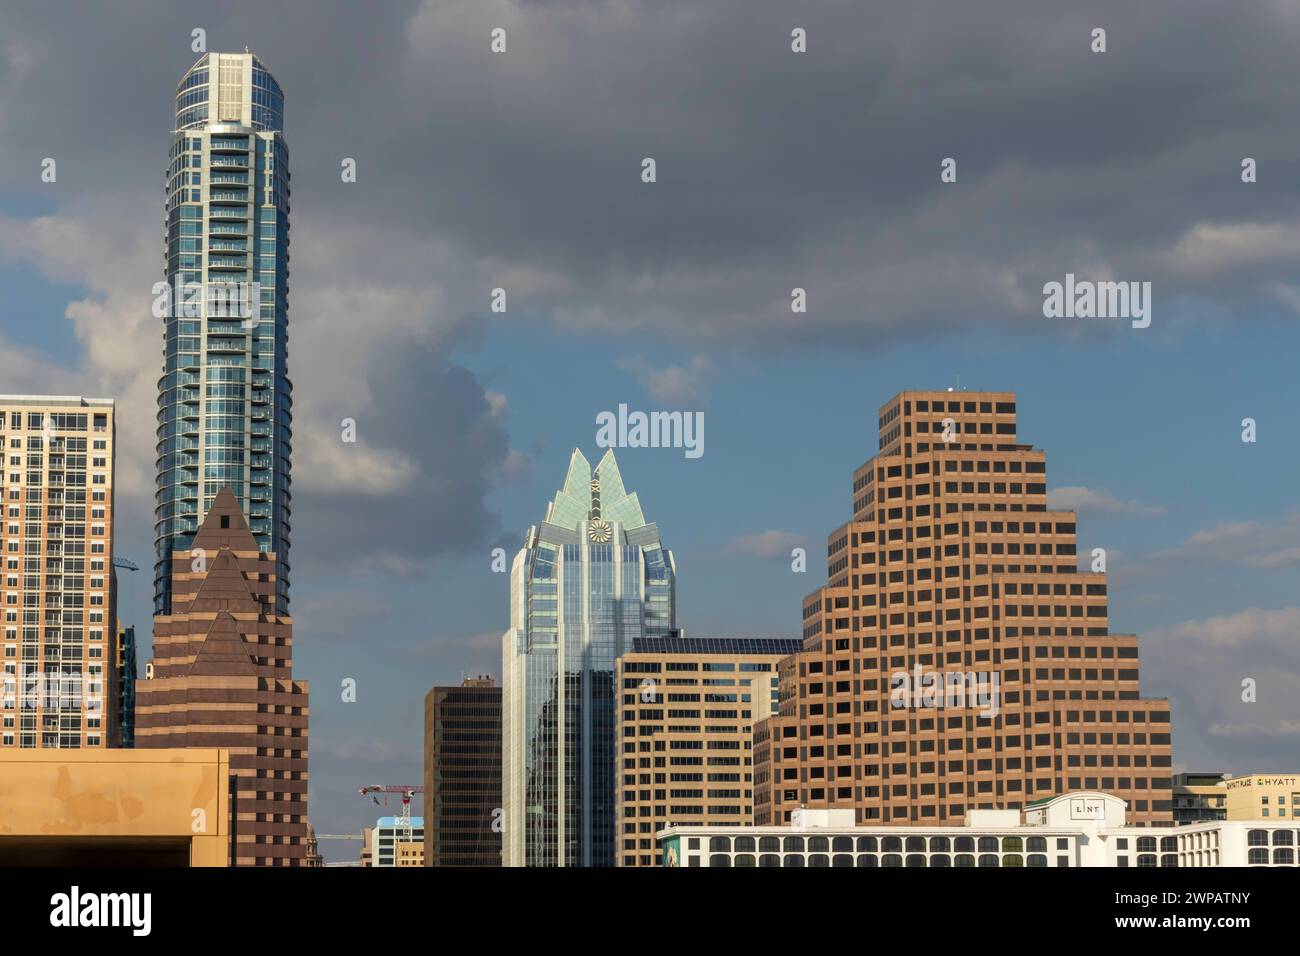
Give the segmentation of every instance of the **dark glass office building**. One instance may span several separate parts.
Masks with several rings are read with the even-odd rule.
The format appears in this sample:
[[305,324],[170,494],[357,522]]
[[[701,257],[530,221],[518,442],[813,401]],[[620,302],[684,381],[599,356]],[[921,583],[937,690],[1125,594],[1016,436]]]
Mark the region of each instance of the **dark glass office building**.
[[501,688],[489,677],[477,677],[464,680],[459,686],[434,687],[425,698],[425,796],[424,858],[426,866],[472,867],[501,866],[502,805],[501,800]]

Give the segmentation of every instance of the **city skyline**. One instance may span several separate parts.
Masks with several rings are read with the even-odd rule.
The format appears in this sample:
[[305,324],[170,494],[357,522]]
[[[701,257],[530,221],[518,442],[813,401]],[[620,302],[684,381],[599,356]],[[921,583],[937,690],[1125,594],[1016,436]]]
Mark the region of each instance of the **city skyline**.
[[[508,3],[509,54],[488,54],[489,12],[410,3],[369,15],[328,6],[312,24],[235,9],[192,14],[147,4],[113,17],[86,10],[84,39],[16,7],[0,60],[0,388],[2,392],[110,395],[119,407],[116,550],[144,567],[153,548],[159,324],[148,307],[158,272],[158,181],[176,80],[195,60],[190,31],[205,26],[211,50],[252,49],[273,67],[291,99],[295,164],[294,329],[294,604],[298,671],[315,682],[312,819],[322,833],[352,830],[371,810],[355,793],[364,782],[419,778],[421,699],[430,686],[498,668],[506,577],[491,570],[494,547],[512,552],[574,446],[591,447],[600,413],[628,407],[705,413],[709,450],[618,449],[683,564],[678,620],[690,635],[796,636],[826,530],[843,521],[844,478],[871,455],[877,404],[899,390],[952,387],[1016,390],[1025,409],[1020,427],[1053,456],[1055,504],[1081,511],[1080,551],[1108,548],[1115,629],[1142,635],[1143,693],[1173,698],[1177,765],[1244,772],[1284,765],[1296,742],[1295,575],[1300,529],[1293,488],[1300,445],[1288,409],[1300,398],[1288,358],[1299,348],[1290,253],[1299,224],[1293,140],[1295,17],[1273,7],[1203,17],[1194,36],[1115,3],[1097,10],[1111,32],[1110,60],[1089,59],[1087,23],[1005,3],[1025,29],[1008,33],[970,12],[857,13],[834,3],[808,15],[808,60],[789,59],[790,12],[722,6],[669,26],[635,3],[621,23],[560,8],[552,21]],[[1042,284],[1084,274],[1154,282],[1152,326],[1042,315]],[[154,595],[147,574],[119,573],[122,624],[137,626],[143,663]],[[99,110],[83,92],[102,83],[107,49],[116,108]],[[632,47],[668,67],[649,80],[625,56]],[[362,57],[364,71],[320,70],[327,58]],[[639,162],[658,158],[658,183],[640,183]],[[1259,159],[1259,183],[1240,181],[1244,156]],[[793,286],[808,290],[808,313],[789,312]],[[940,161],[956,156],[958,181],[940,184]],[[39,181],[44,156],[58,160],[58,182]],[[791,571],[792,549],[807,551],[809,571]],[[490,311],[496,287],[510,294],[506,313]],[[342,420],[356,421],[358,442],[340,442]],[[1258,422],[1258,441],[1241,441],[1244,418]],[[356,160],[356,182],[339,179],[344,159]],[[1241,700],[1245,679],[1259,684],[1255,703]],[[335,690],[355,679],[355,703]],[[1248,66],[1228,48],[1257,51]]]

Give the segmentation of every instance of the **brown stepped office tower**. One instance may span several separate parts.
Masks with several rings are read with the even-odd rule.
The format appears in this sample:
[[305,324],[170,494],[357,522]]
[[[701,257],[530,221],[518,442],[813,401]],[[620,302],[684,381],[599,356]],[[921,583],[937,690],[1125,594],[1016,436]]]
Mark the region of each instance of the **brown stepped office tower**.
[[188,549],[172,554],[173,613],[155,616],[152,677],[137,686],[137,748],[220,747],[230,750],[232,866],[308,866],[307,792],[308,683],[292,679],[292,618],[276,613],[276,555],[261,552],[232,493],[224,488],[216,497]]
[[[1127,801],[1129,819],[1141,824],[1171,822],[1170,705],[1165,699],[1140,698],[1137,637],[1109,633],[1106,574],[1078,570],[1075,513],[1048,509],[1045,453],[1017,440],[1014,392],[915,391],[899,394],[880,410],[878,454],[853,474],[853,519],[828,537],[828,583],[803,601],[803,650],[781,661],[778,714],[755,725],[755,824],[782,825],[797,808],[853,808],[858,824],[960,825],[970,809],[1017,809],[1038,798],[1083,789],[1107,791]],[[1088,554],[1085,563],[1103,572],[1104,555]]]

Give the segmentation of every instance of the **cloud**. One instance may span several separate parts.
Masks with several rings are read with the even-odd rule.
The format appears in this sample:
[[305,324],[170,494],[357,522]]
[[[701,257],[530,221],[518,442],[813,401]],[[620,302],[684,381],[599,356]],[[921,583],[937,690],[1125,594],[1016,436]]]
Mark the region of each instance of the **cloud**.
[[1300,642],[1291,643],[1294,636],[1300,632],[1300,608],[1289,607],[1273,610],[1251,608],[1232,614],[1190,621],[1156,632],[1151,640],[1175,643],[1184,648],[1214,649],[1240,648],[1249,643],[1257,649],[1270,644],[1277,650],[1293,654],[1296,662],[1300,666]]
[[[1165,694],[1171,699],[1175,728],[1174,745],[1181,760],[1200,766],[1214,765],[1236,772],[1290,768],[1294,761],[1294,736],[1300,730],[1294,702],[1300,698],[1300,606],[1273,608],[1249,607],[1233,613],[1186,621],[1142,635],[1140,643],[1143,693]],[[1224,751],[1221,740],[1232,739],[1232,750]]]
[[693,355],[685,365],[653,366],[640,358],[625,359],[619,363],[621,367],[633,372],[642,386],[653,399],[666,405],[682,408],[698,407],[703,404],[707,389],[706,380],[711,378],[716,372],[713,362],[704,355]]
[[1300,510],[1269,521],[1248,520],[1220,522],[1189,535],[1181,545],[1158,552],[1144,562],[1159,570],[1173,571],[1194,567],[1205,569],[1246,566],[1262,569],[1284,568],[1300,563]]
[[1190,227],[1162,257],[1172,274],[1200,277],[1229,274],[1262,266],[1274,269],[1300,256],[1300,223],[1268,223],[1243,222],[1239,223],[1198,223]]
[[[1135,8],[1115,0],[1088,13],[1062,14],[1019,0],[977,10],[930,2],[868,8],[843,0],[804,11],[810,52],[790,52],[788,14],[780,4],[727,0],[694,8],[634,0],[581,4],[431,0],[364,11],[337,1],[271,22],[237,6],[208,25],[211,46],[239,48],[250,39],[284,86],[294,182],[293,321],[327,294],[361,326],[376,322],[436,341],[484,310],[492,287],[508,290],[507,322],[549,321],[571,330],[644,333],[704,350],[870,349],[994,326],[1044,336],[1110,335],[1102,327],[1043,322],[1041,286],[1065,273],[1153,281],[1161,302],[1193,295],[1245,316],[1294,315],[1298,297],[1288,267],[1300,245],[1300,166],[1291,141],[1300,71],[1290,54],[1300,36],[1298,19],[1279,5],[1199,11],[1194,29],[1177,26],[1173,1]],[[117,246],[140,209],[161,206],[157,186],[171,90],[190,57],[160,55],[156,36],[188,36],[189,15],[159,2],[117,12],[86,10],[74,34],[32,11],[13,12],[0,53],[0,167],[0,193],[36,176],[28,142],[48,143],[62,170],[52,201],[111,181],[120,192],[146,197],[121,217],[90,221],[102,246]],[[699,402],[705,373],[691,361],[645,375],[647,390],[666,401]],[[94,52],[107,42],[132,69],[115,72],[115,111],[97,110],[83,95],[103,70]],[[1125,47],[1101,63],[1086,44],[1093,19],[1105,19]],[[1246,143],[1261,163],[1261,185],[1246,186],[1222,143]],[[158,272],[156,224],[143,240],[150,278]],[[358,182],[339,183],[338,156],[358,158]],[[788,307],[793,286],[807,289],[810,311],[795,317]],[[487,31],[505,25],[509,51],[491,55]],[[958,182],[939,183],[939,160],[957,158]],[[640,160],[655,156],[659,182],[640,183]],[[1223,51],[1252,49],[1251,71]],[[366,67],[319,71],[321,60]],[[1267,204],[1249,200],[1267,182]]]
[[789,556],[792,549],[801,545],[803,538],[796,534],[775,530],[769,530],[762,532],[733,538],[727,545],[727,551],[765,559],[770,559]]
[[1145,517],[1156,517],[1165,515],[1167,508],[1156,505],[1144,505],[1132,500],[1126,501],[1120,500],[1104,489],[1092,489],[1081,486],[1068,486],[1049,490],[1047,498],[1049,508],[1063,510],[1073,510],[1081,513],[1090,512],[1109,514],[1124,514]]
[[1300,735],[1300,721],[1280,720],[1274,724],[1266,726],[1248,723],[1228,724],[1215,724],[1208,728],[1209,733],[1215,737],[1236,738],[1253,738],[1274,736],[1284,738]]

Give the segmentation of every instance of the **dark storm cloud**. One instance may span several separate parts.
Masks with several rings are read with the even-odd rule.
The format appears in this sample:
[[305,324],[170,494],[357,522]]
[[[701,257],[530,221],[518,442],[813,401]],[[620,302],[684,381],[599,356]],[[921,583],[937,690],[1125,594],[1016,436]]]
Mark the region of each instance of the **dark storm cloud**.
[[[365,468],[387,455],[402,454],[408,464],[396,485],[383,487],[379,495],[367,495],[353,482],[306,483],[309,491],[294,494],[295,550],[311,562],[311,554],[333,562],[329,549],[338,546],[366,555],[368,543],[385,571],[415,578],[428,572],[422,558],[483,543],[498,531],[496,519],[482,503],[488,477],[498,474],[508,454],[506,435],[493,415],[481,385],[463,368],[448,364],[430,349],[408,348],[395,355],[374,355],[366,374],[374,392],[373,413],[356,417],[359,452],[366,456],[356,467]],[[327,442],[341,442],[341,430],[327,423]],[[340,454],[352,455],[352,447],[340,445]]]
[[[50,140],[130,183],[156,171],[160,137],[139,137],[167,119],[167,93],[188,61],[189,29],[204,25],[211,49],[239,49],[249,41],[285,86],[296,199],[307,195],[320,219],[383,225],[395,246],[411,235],[443,241],[464,261],[488,263],[513,284],[512,312],[616,329],[642,327],[758,348],[791,340],[877,343],[883,336],[946,332],[970,323],[1016,323],[1043,331],[1041,285],[1066,272],[1155,281],[1159,308],[1184,295],[1204,295],[1219,307],[1294,311],[1297,295],[1283,266],[1300,248],[1294,118],[1300,98],[1295,51],[1300,15],[1288,4],[1102,3],[1085,10],[1031,2],[791,5],[720,0],[706,5],[649,3],[225,4],[175,8],[141,4],[113,16],[88,12],[63,32],[33,8],[20,6],[4,80],[39,96],[39,106],[18,107],[25,135],[8,156]],[[349,190],[335,189],[342,157],[358,159],[358,183]],[[792,286],[808,288],[810,312],[795,318],[787,307]],[[1242,185],[1238,166],[1245,155],[1260,161],[1260,183]],[[958,183],[939,183],[940,159],[957,158]],[[789,52],[793,26],[808,29],[808,53]],[[507,53],[489,52],[489,29],[507,29]],[[638,181],[644,156],[657,159],[659,182]],[[1090,30],[1107,29],[1108,52],[1090,53]],[[462,298],[481,304],[478,284]]]

